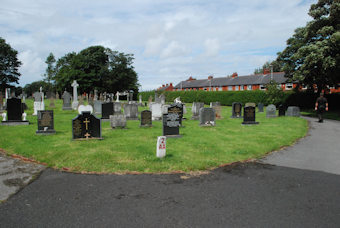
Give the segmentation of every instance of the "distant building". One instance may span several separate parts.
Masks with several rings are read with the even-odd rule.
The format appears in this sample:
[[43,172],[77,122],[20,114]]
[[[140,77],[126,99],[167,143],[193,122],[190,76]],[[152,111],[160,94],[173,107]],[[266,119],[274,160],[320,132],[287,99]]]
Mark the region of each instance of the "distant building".
[[156,90],[161,91],[174,91],[174,88],[172,83],[168,84],[165,84],[164,86],[164,84],[159,88]]
[[[193,90],[216,91],[233,91],[256,90],[266,90],[266,85],[272,80],[279,84],[283,91],[291,90],[299,85],[294,82],[288,82],[288,79],[284,77],[286,73],[282,72],[276,72],[270,73],[268,69],[264,69],[264,74],[249,75],[245,76],[240,76],[236,73],[234,73],[230,76],[226,77],[213,78],[213,76],[210,76],[206,79],[200,79],[198,80],[190,76],[187,80],[181,82],[174,86],[172,91],[188,91]],[[340,92],[340,87],[330,87],[328,92]],[[307,89],[307,87],[300,87],[301,91]],[[166,85],[165,87],[167,91],[171,91]]]

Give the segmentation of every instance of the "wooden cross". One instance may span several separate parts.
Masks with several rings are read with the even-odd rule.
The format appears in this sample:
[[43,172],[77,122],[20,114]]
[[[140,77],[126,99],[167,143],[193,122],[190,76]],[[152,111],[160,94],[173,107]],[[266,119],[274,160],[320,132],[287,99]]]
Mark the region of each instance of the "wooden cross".
[[86,137],[87,140],[89,137],[90,136],[92,136],[87,132],[84,136]]
[[85,117],[85,121],[82,122],[86,124],[86,130],[88,130],[88,123],[90,123],[90,121],[86,118]]

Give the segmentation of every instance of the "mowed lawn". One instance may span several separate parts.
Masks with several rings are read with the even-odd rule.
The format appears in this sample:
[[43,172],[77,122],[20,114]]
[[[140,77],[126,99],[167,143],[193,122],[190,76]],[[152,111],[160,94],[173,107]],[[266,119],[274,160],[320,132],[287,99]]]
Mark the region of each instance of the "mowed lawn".
[[[216,120],[216,127],[200,127],[198,120],[191,120],[191,104],[188,104],[188,113],[184,116],[188,119],[183,121],[184,127],[180,128],[180,134],[184,137],[167,139],[167,156],[162,159],[156,158],[156,149],[157,137],[162,135],[162,121],[153,121],[153,128],[139,128],[140,121],[127,121],[127,129],[111,129],[109,122],[102,122],[102,132],[103,140],[72,141],[72,119],[77,116],[77,111],[62,111],[62,100],[57,100],[54,110],[54,122],[56,134],[47,136],[36,135],[37,125],[37,116],[32,116],[33,110],[33,100],[26,100],[29,110],[26,110],[30,126],[0,126],[0,147],[9,154],[16,154],[45,163],[50,167],[61,168],[67,168],[72,171],[78,172],[82,171],[93,172],[107,172],[111,173],[140,172],[150,173],[152,172],[195,171],[213,168],[226,163],[245,160],[251,158],[258,158],[271,151],[277,150],[284,146],[293,144],[297,139],[305,136],[308,129],[307,121],[301,118],[293,117],[266,118],[264,113],[256,113],[256,120],[260,123],[256,125],[242,125],[242,119],[231,119],[231,107],[222,107],[222,120]],[[48,111],[49,100],[45,100],[45,106]],[[139,111],[146,109],[140,107]]]

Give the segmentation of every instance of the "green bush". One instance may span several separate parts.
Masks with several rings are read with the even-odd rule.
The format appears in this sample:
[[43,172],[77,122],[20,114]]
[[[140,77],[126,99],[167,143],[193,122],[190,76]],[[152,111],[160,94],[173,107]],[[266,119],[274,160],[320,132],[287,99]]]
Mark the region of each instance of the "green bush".
[[[201,102],[208,104],[211,102],[219,101],[222,105],[231,106],[233,102],[240,102],[243,104],[250,102],[258,103],[262,103],[265,105],[267,105],[274,101],[270,97],[267,91],[257,90],[252,91],[167,91],[163,92],[166,97],[166,102],[173,102],[175,98],[180,97],[184,103]],[[308,109],[313,108],[318,94],[311,93],[305,92],[300,92],[286,91],[275,95],[275,99],[276,105],[281,103],[287,106],[297,106],[303,109]],[[334,94],[328,94],[324,96],[328,99],[330,110],[340,110],[340,93],[336,93]],[[145,92],[140,92],[144,101],[148,100],[149,96],[152,96],[154,102],[154,97],[155,91],[147,91]]]

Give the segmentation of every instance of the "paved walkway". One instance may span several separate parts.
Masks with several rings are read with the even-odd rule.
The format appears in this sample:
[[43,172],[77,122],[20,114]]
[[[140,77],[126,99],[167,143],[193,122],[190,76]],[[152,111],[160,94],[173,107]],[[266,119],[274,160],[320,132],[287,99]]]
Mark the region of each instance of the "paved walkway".
[[26,162],[7,156],[0,152],[0,202],[7,199],[10,196],[14,194],[23,187],[32,181],[45,167],[41,165]]
[[275,152],[260,161],[266,163],[281,166],[303,169],[321,171],[340,175],[340,121],[330,120],[326,120],[322,123],[317,122],[316,118],[303,117],[309,121],[310,127],[309,135],[294,145],[277,152]]

